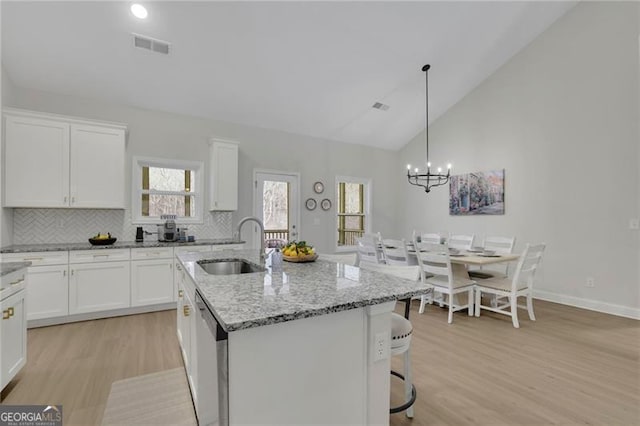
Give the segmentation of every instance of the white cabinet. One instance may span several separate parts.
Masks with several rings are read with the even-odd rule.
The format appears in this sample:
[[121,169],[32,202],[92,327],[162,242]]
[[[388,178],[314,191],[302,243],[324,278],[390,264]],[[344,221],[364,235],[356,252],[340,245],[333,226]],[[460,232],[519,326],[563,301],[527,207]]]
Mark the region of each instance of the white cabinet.
[[5,184],[4,205],[10,207],[65,207],[69,205],[69,142],[70,124],[62,122],[35,118],[6,115],[5,132],[4,180]]
[[[21,281],[19,285],[21,288],[11,295],[0,301],[0,310],[2,313],[2,320],[0,320],[0,390],[4,388],[7,384],[18,372],[26,363],[26,354],[27,346],[25,298],[24,281]],[[24,280],[24,275],[26,270],[22,270],[2,277],[4,283],[5,280]]]
[[131,306],[140,306],[166,303],[174,301],[174,275],[173,266],[174,264],[172,248],[162,248],[156,249],[148,248],[140,249],[132,249],[131,255],[132,259],[131,266]]
[[125,142],[125,125],[84,121],[69,117],[11,109],[5,109],[6,132],[5,137],[4,180],[5,190],[4,207],[55,207],[92,208],[124,208]]
[[124,129],[98,126],[80,125],[71,125],[70,165],[70,206],[80,208],[125,208],[124,200],[125,188],[124,176],[125,164],[125,134]]
[[68,315],[68,276],[69,272],[68,261],[68,252],[43,252],[15,253],[2,255],[5,261],[32,261],[32,266],[28,268],[29,282],[27,289],[27,320],[33,320],[64,316]]
[[196,357],[197,351],[196,326],[197,316],[195,310],[195,287],[188,277],[185,271],[179,266],[177,277],[178,293],[177,330],[178,339],[193,400],[197,405],[197,362]]
[[69,282],[69,314],[77,314],[130,307],[130,261],[120,261],[71,264]]
[[212,139],[210,143],[210,206],[209,210],[216,211],[233,211],[237,210],[238,200],[238,145],[232,142]]

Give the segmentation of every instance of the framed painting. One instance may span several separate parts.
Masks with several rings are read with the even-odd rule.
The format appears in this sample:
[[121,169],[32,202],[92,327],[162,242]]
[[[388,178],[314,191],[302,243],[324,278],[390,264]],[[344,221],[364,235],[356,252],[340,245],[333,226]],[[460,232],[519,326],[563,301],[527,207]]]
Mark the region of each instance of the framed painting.
[[449,205],[450,215],[503,215],[505,210],[504,199],[504,188],[505,170],[497,170],[469,173],[450,177],[450,194]]

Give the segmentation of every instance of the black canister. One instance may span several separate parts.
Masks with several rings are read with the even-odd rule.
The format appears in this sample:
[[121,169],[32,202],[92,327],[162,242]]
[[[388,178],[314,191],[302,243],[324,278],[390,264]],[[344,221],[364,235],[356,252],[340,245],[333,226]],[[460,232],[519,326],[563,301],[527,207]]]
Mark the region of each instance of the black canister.
[[137,227],[136,232],[136,237],[135,241],[138,242],[143,242],[143,234],[144,236],[143,228],[141,227]]

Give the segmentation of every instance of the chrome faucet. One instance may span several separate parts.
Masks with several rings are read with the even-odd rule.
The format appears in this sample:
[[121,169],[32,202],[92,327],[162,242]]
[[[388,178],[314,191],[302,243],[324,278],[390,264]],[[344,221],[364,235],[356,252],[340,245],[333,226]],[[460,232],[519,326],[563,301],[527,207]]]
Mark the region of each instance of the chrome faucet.
[[256,217],[249,216],[244,218],[240,220],[237,226],[237,229],[234,235],[237,242],[241,240],[241,228],[244,223],[249,221],[253,221],[257,223],[260,228],[261,233],[260,236],[260,258],[263,262],[265,259],[265,253],[264,230],[264,226],[261,220]]

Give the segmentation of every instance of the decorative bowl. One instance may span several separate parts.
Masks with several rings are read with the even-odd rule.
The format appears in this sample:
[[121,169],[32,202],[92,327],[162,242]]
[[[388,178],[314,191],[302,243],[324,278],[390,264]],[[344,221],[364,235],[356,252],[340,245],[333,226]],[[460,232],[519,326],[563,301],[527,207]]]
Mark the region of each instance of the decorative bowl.
[[315,261],[318,257],[318,254],[312,254],[314,255],[298,256],[287,256],[283,255],[283,260],[290,262],[302,263]]
[[88,241],[89,241],[91,245],[102,246],[106,245],[110,245],[116,242],[117,238],[111,238],[103,239],[99,239],[89,238]]

